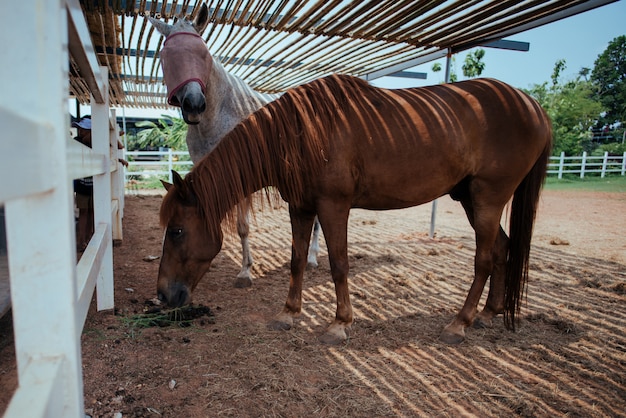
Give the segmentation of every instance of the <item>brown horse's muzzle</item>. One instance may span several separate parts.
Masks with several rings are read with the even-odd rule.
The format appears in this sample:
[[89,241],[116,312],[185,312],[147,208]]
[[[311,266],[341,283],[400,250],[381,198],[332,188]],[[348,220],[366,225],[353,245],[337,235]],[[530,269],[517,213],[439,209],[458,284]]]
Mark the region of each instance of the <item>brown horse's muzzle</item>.
[[174,307],[181,307],[190,303],[191,301],[191,292],[189,288],[182,283],[178,282],[173,282],[164,287],[160,286],[157,290],[157,294],[159,301],[164,302],[167,306]]

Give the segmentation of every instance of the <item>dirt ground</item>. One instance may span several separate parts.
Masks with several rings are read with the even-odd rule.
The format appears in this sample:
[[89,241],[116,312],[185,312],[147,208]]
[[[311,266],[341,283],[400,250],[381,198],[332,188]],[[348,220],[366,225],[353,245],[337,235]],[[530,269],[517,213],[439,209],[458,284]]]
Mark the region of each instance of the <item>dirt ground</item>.
[[[319,268],[306,272],[303,313],[292,331],[269,331],[265,324],[283,307],[287,292],[291,232],[285,207],[259,212],[251,232],[255,280],[253,288],[239,289],[231,286],[241,261],[238,238],[227,237],[224,248],[194,293],[194,304],[210,308],[212,314],[186,322],[184,327],[174,325],[142,328],[133,319],[155,295],[158,260],[148,261],[160,255],[162,232],[158,224],[159,196],[126,196],[123,243],[114,248],[116,312],[89,312],[82,340],[85,410],[90,417],[256,417],[263,416],[292,417],[313,416],[338,417],[428,416],[447,417],[558,416],[585,417],[626,416],[626,194],[545,191],[539,210],[531,255],[531,278],[518,332],[507,331],[498,317],[492,329],[470,329],[463,344],[449,347],[436,338],[464,302],[473,270],[473,234],[460,206],[446,197],[438,201],[436,239],[428,239],[431,205],[400,211],[379,212],[353,211],[350,220],[351,295],[356,317],[350,341],[338,347],[323,346],[317,340],[334,315],[335,299],[324,243]],[[10,315],[0,322],[0,412],[4,411],[15,385]]]

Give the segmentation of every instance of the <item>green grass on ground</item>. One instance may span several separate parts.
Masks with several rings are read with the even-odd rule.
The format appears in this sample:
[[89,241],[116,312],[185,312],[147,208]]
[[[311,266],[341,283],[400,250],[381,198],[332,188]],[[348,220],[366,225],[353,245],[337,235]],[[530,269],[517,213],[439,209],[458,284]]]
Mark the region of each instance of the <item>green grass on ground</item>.
[[[545,189],[550,190],[586,190],[606,192],[626,193],[626,176],[608,176],[602,179],[598,176],[588,177],[581,179],[577,176],[572,175],[559,179],[553,175],[549,175],[546,181]],[[158,177],[151,177],[153,178],[143,179],[138,181],[134,188],[139,189],[164,189]],[[163,179],[167,181],[167,176],[162,176]]]
[[626,176],[608,176],[604,178],[600,178],[599,176],[587,177],[582,179],[576,176],[569,176],[559,179],[555,176],[549,176],[546,181],[545,189],[550,190],[581,190],[603,192],[626,193]]

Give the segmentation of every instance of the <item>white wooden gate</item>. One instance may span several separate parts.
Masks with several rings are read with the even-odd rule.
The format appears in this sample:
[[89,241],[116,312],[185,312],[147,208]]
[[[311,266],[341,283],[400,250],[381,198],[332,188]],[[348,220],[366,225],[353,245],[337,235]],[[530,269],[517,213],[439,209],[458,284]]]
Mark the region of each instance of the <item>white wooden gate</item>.
[[[117,126],[109,114],[107,71],[98,66],[83,14],[78,0],[22,0],[5,9],[4,23],[0,27],[0,37],[3,63],[0,67],[0,125],[2,129],[2,152],[0,156],[0,203],[4,203],[6,213],[8,257],[18,379],[18,387],[5,413],[5,417],[84,417],[83,390],[80,337],[93,292],[96,285],[98,310],[113,308],[113,282],[112,237],[121,238],[121,219],[123,208],[123,184],[117,162]],[[90,75],[92,95],[93,150],[81,145],[69,137],[68,74],[70,52],[79,66],[82,73]],[[77,265],[74,228],[72,179],[94,175],[95,234]]]

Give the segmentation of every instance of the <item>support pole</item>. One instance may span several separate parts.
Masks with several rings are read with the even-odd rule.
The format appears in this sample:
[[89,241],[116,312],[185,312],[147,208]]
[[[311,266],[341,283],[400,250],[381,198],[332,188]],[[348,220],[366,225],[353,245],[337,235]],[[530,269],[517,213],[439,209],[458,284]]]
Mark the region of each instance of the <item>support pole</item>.
[[[429,233],[429,236],[431,239],[434,238],[435,231],[436,217],[437,207],[438,203],[438,199],[434,199],[432,203],[431,216],[431,221]],[[446,56],[445,83],[448,83],[450,79],[451,65],[452,50],[449,48]]]

